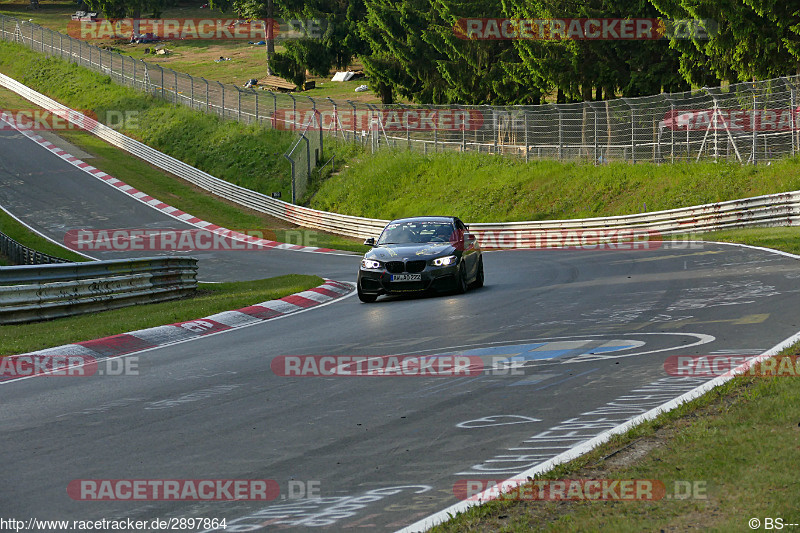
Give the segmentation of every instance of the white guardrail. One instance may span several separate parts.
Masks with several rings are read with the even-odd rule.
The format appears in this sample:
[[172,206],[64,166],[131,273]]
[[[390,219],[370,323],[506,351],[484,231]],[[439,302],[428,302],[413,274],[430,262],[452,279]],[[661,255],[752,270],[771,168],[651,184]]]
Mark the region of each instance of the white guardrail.
[[[474,223],[469,226],[483,245],[490,247],[532,247],[541,240],[541,233],[579,229],[609,232],[629,231],[657,233],[662,235],[679,234],[752,226],[787,226],[800,225],[800,191],[788,192],[670,210],[621,216],[583,219],[498,223]],[[89,131],[111,144],[226,200],[304,227],[361,239],[378,235],[388,221],[332,213],[294,205],[224,181],[152,148],[61,104],[0,73],[0,85],[15,92],[30,101]]]
[[148,258],[7,267],[0,268],[0,324],[14,324],[94,312],[143,303],[158,302],[182,297],[197,289],[197,259],[184,257],[154,257]]

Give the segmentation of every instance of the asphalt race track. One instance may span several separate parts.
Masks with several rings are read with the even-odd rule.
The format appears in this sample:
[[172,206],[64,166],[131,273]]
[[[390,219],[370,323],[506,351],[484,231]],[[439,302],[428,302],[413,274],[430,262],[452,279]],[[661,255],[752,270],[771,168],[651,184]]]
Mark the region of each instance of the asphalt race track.
[[[227,531],[291,530],[397,530],[458,501],[453,486],[463,480],[506,479],[702,383],[705,379],[668,376],[663,365],[670,355],[719,354],[759,354],[800,330],[800,261],[749,248],[704,243],[664,247],[649,251],[514,251],[485,253],[486,287],[458,296],[383,299],[363,305],[354,296],[281,319],[123,357],[136,363],[137,373],[83,377],[39,377],[0,383],[0,447],[4,452],[0,507],[19,519],[143,520],[197,517],[227,519]],[[30,141],[4,132],[0,140],[0,203],[54,239],[72,227],[153,227],[172,222],[54,157]],[[273,501],[78,501],[66,494],[70,481],[81,480],[274,479],[281,491]],[[482,358],[486,371],[462,377],[282,377],[271,366],[276,357],[291,355],[377,356],[461,354]],[[289,272],[312,273],[352,283],[358,258],[294,252],[240,252],[201,257],[206,279],[255,278]],[[496,362],[513,357],[520,363],[510,369]]]

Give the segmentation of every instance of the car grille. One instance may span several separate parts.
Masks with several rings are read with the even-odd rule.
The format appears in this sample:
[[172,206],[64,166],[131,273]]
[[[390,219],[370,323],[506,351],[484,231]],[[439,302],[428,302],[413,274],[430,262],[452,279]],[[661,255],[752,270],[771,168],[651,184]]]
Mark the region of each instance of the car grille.
[[404,271],[404,267],[403,262],[399,261],[390,261],[385,264],[386,270],[391,273],[401,273]]
[[404,272],[413,273],[418,273],[423,271],[426,265],[426,260],[415,260],[413,261],[409,261],[405,263],[401,261],[391,261],[386,263],[385,267],[388,272],[395,274]]
[[423,271],[426,265],[426,261],[422,260],[418,260],[414,261],[407,261],[406,266],[407,272],[412,273],[418,273]]

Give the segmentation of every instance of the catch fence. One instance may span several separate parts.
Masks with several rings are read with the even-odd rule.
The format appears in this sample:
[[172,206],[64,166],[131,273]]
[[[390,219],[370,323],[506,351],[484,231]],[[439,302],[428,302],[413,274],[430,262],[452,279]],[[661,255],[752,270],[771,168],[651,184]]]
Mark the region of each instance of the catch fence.
[[[322,134],[364,144],[376,150],[389,146],[428,153],[446,151],[479,152],[533,159],[578,160],[600,164],[613,161],[669,163],[683,161],[722,160],[756,164],[795,155],[800,148],[797,95],[800,77],[795,76],[678,93],[567,104],[527,106],[403,105],[376,105],[348,100],[316,99],[297,93],[282,93],[255,88],[245,88],[180,73],[151,62],[104,49],[26,21],[0,15],[0,37],[48,55],[57,56],[109,76],[115,82],[139,89],[172,102],[243,123],[259,123],[266,127],[302,133],[297,149],[319,134],[319,161],[323,161]],[[312,158],[311,147],[307,146],[307,154],[287,154],[301,167],[303,157]]]

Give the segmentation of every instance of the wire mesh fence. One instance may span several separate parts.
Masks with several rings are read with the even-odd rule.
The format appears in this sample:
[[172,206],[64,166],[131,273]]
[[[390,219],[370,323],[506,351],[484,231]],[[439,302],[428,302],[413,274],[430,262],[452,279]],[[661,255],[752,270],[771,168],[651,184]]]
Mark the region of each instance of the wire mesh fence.
[[182,73],[98,47],[31,23],[0,15],[0,35],[4,40],[17,42],[48,55],[57,56],[106,75],[115,82],[142,90],[165,100],[225,118],[287,131],[306,132],[301,139],[312,140],[307,126],[313,123],[320,138],[318,158],[322,159],[322,135],[334,136],[378,150],[389,146],[427,153],[447,151],[480,152],[531,159],[578,160],[599,164],[614,161],[669,163],[681,161],[717,160],[758,163],[795,155],[799,148],[797,95],[799,76],[668,94],[577,103],[530,106],[464,106],[374,105],[348,100],[316,99],[297,93],[283,93],[255,88],[243,88]]
[[323,131],[319,126],[318,114],[313,114],[301,132],[297,141],[284,156],[291,164],[292,182],[291,180],[292,203],[296,203],[307,191],[312,172],[317,166],[322,158],[323,138]]

